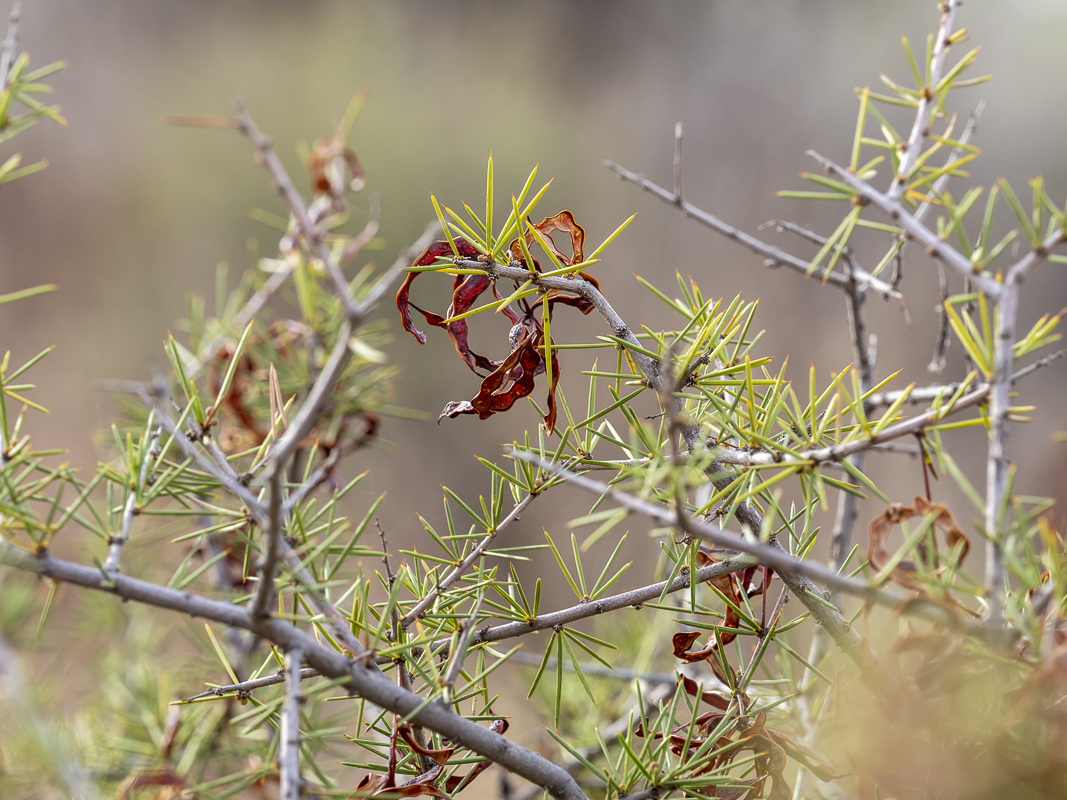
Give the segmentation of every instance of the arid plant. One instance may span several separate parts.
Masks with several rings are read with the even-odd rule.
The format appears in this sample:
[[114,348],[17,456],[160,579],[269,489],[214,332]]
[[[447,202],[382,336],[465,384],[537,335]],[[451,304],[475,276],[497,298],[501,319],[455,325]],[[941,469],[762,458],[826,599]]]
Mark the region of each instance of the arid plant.
[[[1008,433],[1029,410],[1015,397],[1025,376],[1053,361],[1059,314],[1021,320],[1018,300],[1032,269],[1066,263],[1067,213],[1035,178],[1028,210],[1006,180],[988,190],[968,184],[964,167],[979,154],[953,106],[976,52],[949,58],[967,36],[955,23],[959,2],[947,0],[923,55],[904,45],[911,76],[882,94],[864,87],[847,167],[816,154],[815,189],[786,195],[840,202],[843,220],[829,236],[780,222],[820,248],[809,261],[733,228],[682,196],[681,127],[676,131],[675,186],[669,190],[609,161],[618,175],[768,260],[844,294],[854,358],[836,374],[795,376],[760,352],[758,303],[710,296],[680,274],[676,293],[641,282],[663,305],[668,317],[631,327],[609,302],[619,280],[595,276],[628,219],[587,255],[580,210],[538,211],[548,194],[533,171],[500,216],[491,157],[483,213],[459,214],[431,199],[437,222],[384,273],[347,269],[377,233],[376,200],[361,231],[345,227],[364,170],[346,142],[362,97],[308,157],[312,199],[301,194],[250,115],[173,118],[176,123],[234,129],[245,136],[288,211],[276,259],[263,259],[231,293],[223,283],[214,318],[193,300],[186,339],[168,341],[169,379],[112,386],[139,401],[113,430],[117,458],[85,477],[33,447],[20,428],[28,406],[22,368],[0,367],[0,533],[5,586],[33,572],[51,589],[64,582],[204,621],[198,645],[219,664],[199,695],[174,697],[166,670],[144,665],[123,674],[125,718],[112,718],[69,745],[56,779],[79,798],[117,791],[121,797],[390,797],[496,791],[482,773],[501,767],[501,796],[516,796],[509,774],[556,798],[957,797],[1060,797],[1067,791],[1062,696],[1067,679],[1066,562],[1049,503],[1016,489]],[[363,476],[342,480],[345,456],[374,442],[395,412],[382,324],[369,316],[407,272],[395,296],[401,327],[432,348],[412,313],[444,332],[479,384],[469,400],[446,400],[440,418],[507,413],[519,424],[527,398],[537,421],[502,452],[483,458],[487,490],[476,501],[445,488],[443,527],[424,520],[426,549],[394,551],[376,518],[383,496],[347,519],[340,503]],[[962,344],[972,370],[950,382],[900,388],[897,372],[879,380],[864,310],[870,298],[905,299],[904,258],[910,241],[926,251],[921,267],[941,274],[943,321],[933,363],[940,372],[949,340]],[[568,490],[589,495],[590,511],[538,544],[513,546],[500,533]],[[866,475],[867,458],[896,456],[914,446],[927,496],[890,498]],[[154,534],[169,576],[147,581],[124,572],[126,543]],[[984,480],[950,453],[944,434],[961,428],[989,440]],[[644,525],[656,538],[653,558],[622,564],[621,522]],[[468,325],[474,315],[500,312],[512,325],[506,341],[483,343]],[[91,567],[51,555],[55,539],[93,535]],[[884,239],[885,255],[871,270],[860,266],[850,244],[859,233]],[[544,718],[507,716],[502,709],[523,679]],[[586,342],[554,338],[554,313],[580,311]],[[881,503],[864,542],[853,534],[861,497]],[[978,512],[949,506],[934,476],[954,482]],[[559,572],[574,601],[547,598],[548,571]],[[532,584],[515,565],[526,558],[538,568]],[[15,797],[35,791],[12,778]],[[984,549],[984,570],[967,556]]]

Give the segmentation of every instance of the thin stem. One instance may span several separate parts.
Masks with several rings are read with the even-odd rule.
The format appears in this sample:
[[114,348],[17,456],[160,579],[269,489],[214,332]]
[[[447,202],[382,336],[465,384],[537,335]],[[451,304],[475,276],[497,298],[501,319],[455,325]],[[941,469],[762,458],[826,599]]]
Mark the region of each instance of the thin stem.
[[[826,626],[838,645],[855,657],[859,657],[862,641],[837,609],[825,600],[825,595],[816,588],[812,579],[821,581],[831,588],[851,594],[867,601],[896,608],[943,624],[960,625],[956,616],[933,604],[914,603],[913,599],[869,585],[862,581],[844,576],[817,562],[799,559],[791,555],[773,538],[766,542],[724,530],[708,522],[679,517],[673,509],[643,500],[539,458],[536,454],[513,450],[509,453],[512,457],[538,465],[551,476],[558,476],[591,493],[614,501],[625,508],[643,515],[667,528],[678,528],[718,547],[752,556],[759,563],[774,569],[793,593],[808,609],[817,622]],[[998,632],[983,623],[964,622],[967,632],[978,637]],[[748,526],[761,520],[755,510],[748,510],[743,521]]]
[[[394,584],[397,578],[392,569],[386,533],[380,523],[379,519],[375,517],[374,522],[382,544],[383,562],[387,580],[387,588],[391,595]],[[393,660],[397,670],[398,685],[408,691],[412,691],[412,683],[405,656],[401,654]],[[395,644],[399,641],[402,631],[397,604],[393,604],[391,610],[391,627],[388,636],[390,642]],[[412,728],[414,740],[423,750],[427,749],[427,743],[422,728],[416,726]],[[435,763],[431,757],[418,753],[418,758],[424,773],[434,768]]]
[[252,615],[256,618],[270,616],[270,610],[274,597],[274,578],[280,554],[283,547],[282,480],[282,470],[276,463],[271,470],[269,478],[269,526],[266,530],[267,544],[267,552],[259,572],[257,588],[251,608]]
[[440,581],[400,620],[400,628],[405,629],[422,616],[440,594],[450,589],[466,570],[488,550],[498,533],[514,521],[520,518],[521,514],[538,494],[530,493],[513,507],[510,513],[492,530]]
[[137,495],[143,491],[147,480],[149,465],[159,452],[159,440],[161,433],[161,426],[157,425],[150,441],[148,448],[141,453],[141,462],[135,484],[129,487],[127,497],[122,516],[121,531],[118,536],[112,536],[109,543],[109,552],[104,564],[104,569],[109,572],[119,572],[119,562],[124,546],[129,540],[133,521],[140,511],[137,502]]
[[898,201],[905,191],[908,179],[922,150],[925,138],[929,135],[929,127],[932,115],[939,102],[934,89],[940,81],[946,55],[951,43],[952,26],[955,12],[960,0],[944,0],[941,4],[942,16],[934,45],[930,68],[929,83],[922,88],[912,129],[900,158],[899,170],[887,193],[889,200]]
[[917,220],[899,201],[884,194],[839,165],[809,149],[808,154],[814,158],[832,175],[847,185],[890,217],[893,222],[924,247],[929,255],[942,261],[964,277],[970,278],[978,288],[992,298],[999,297],[1000,285],[990,276],[976,272],[969,259]]
[[[174,440],[185,454],[193,459],[206,472],[214,477],[229,492],[242,502],[253,522],[263,531],[272,531],[271,513],[250,490],[242,484],[225,461],[226,471],[207,458],[183,432],[179,431],[175,422],[169,415],[161,398],[152,398],[142,386],[140,393],[146,404],[153,405],[161,424],[166,431],[174,435]],[[279,557],[302,586],[315,607],[329,621],[333,635],[341,645],[354,655],[363,654],[365,649],[352,632],[349,621],[330,603],[320,593],[313,578],[301,564],[301,558],[283,539],[279,542],[280,552]]]
[[326,364],[319,374],[291,425],[273,449],[272,458],[283,464],[307,437],[321,418],[340,377],[352,354],[349,339],[354,330],[360,326],[366,316],[401,273],[411,262],[432,240],[437,227],[435,223],[427,228],[417,241],[403,253],[356,307],[342,325],[336,341]]
[[[609,160],[603,164],[618,174],[621,179],[634,183],[664,201],[681,209],[683,213],[755,253],[768,259],[766,266],[773,267],[784,265],[806,275],[811,271],[811,264],[778,248],[768,244],[740,230],[684,200],[677,200],[672,192],[639,175],[628,170]],[[901,294],[889,284],[861,270],[855,275],[858,282],[885,297],[901,298]],[[827,273],[825,269],[820,267],[811,272],[810,276],[845,289],[845,277],[837,273]]]
[[[904,400],[904,404],[926,404],[939,397],[951,397],[963,384],[962,380],[953,383],[943,384],[936,384],[912,389]],[[1061,349],[1041,358],[1029,365],[1014,372],[1011,376],[1011,383],[1014,384],[1038,370],[1067,355],[1067,349]],[[896,390],[872,394],[864,403],[872,408],[887,407],[898,401],[906,390]],[[977,388],[989,388],[989,384],[979,384]]]
[[280,771],[280,785],[279,800],[298,800],[303,794],[303,782],[300,775],[299,753],[301,741],[299,726],[299,717],[300,707],[303,701],[301,690],[301,665],[303,653],[298,644],[285,651],[285,696],[281,711],[280,738],[278,760]]
[[[249,694],[256,689],[264,688],[284,682],[288,679],[284,668],[276,674],[262,677],[227,686],[213,688],[184,699],[181,703],[188,703],[211,697],[224,697],[228,695],[235,695],[240,696]],[[299,673],[300,680],[304,680],[322,675],[318,670],[311,668],[303,668]]]
[[1014,357],[1015,330],[1021,284],[1035,264],[1044,257],[1051,248],[1064,241],[1064,232],[1058,231],[1043,242],[1041,248],[1034,248],[1008,269],[997,304],[997,317],[995,333],[993,374],[991,380],[989,417],[990,421],[990,437],[988,450],[985,512],[986,552],[986,597],[989,604],[989,620],[994,623],[1001,622],[1003,615],[1003,596],[1005,588],[1003,539],[1007,532],[1002,515],[1008,477],[1010,430],[1010,395]]
[[306,203],[293,184],[288,174],[275,153],[271,140],[260,131],[243,103],[237,102],[237,109],[240,122],[239,130],[248,137],[256,148],[259,161],[268,174],[275,188],[286,202],[310,253],[322,263],[333,279],[336,290],[351,320],[357,312],[357,308],[346,280],[337,262],[326,247],[322,234],[311,217]]
[[[665,581],[591,601],[584,601],[574,606],[554,612],[546,613],[528,620],[511,622],[479,630],[472,636],[472,645],[505,640],[536,631],[549,629],[590,617],[629,607],[639,611],[644,603],[657,600],[664,595],[681,591],[690,587],[693,575],[686,573],[674,578],[669,584]],[[730,574],[742,570],[750,565],[750,561],[742,557],[729,559],[698,569],[695,574],[695,579],[700,582]],[[436,654],[438,646],[446,646],[448,641],[444,640],[431,644]]]

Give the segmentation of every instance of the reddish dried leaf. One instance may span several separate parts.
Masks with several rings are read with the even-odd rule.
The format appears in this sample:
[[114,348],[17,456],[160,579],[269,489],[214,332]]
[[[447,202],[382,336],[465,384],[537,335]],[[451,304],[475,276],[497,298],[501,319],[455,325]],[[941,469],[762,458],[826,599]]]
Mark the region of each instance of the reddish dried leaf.
[[[752,578],[761,567],[753,565],[740,572],[712,578],[705,582],[716,588],[734,604],[739,607],[743,605],[742,592],[747,599],[763,594],[766,588],[763,584],[753,589],[751,585]],[[739,626],[740,618],[736,611],[728,605],[725,612],[723,628],[736,630]],[[703,549],[697,551],[698,562],[701,568],[719,562]],[[720,631],[721,643],[726,646],[735,639],[737,634],[726,631]]]
[[[477,414],[482,420],[496,413],[509,410],[517,400],[527,396],[533,391],[535,376],[544,370],[544,359],[540,349],[544,334],[539,330],[531,334],[527,334],[519,344],[497,368],[483,380],[478,394],[472,401],[450,401],[444,408],[438,420],[445,417],[453,418],[467,414]],[[553,354],[554,377],[550,387],[549,412],[545,419],[546,429],[550,434],[553,430],[555,415],[554,393],[559,371],[558,362]]]
[[[576,222],[571,212],[564,210],[551,217],[547,217],[533,227],[540,233],[552,252],[564,265],[569,266],[579,263],[584,260],[583,250],[585,233],[583,228]],[[572,252],[570,256],[564,254],[555,244],[551,237],[553,232],[564,232],[570,236]],[[526,265],[518,237],[510,243],[509,248],[513,259]],[[536,238],[532,231],[527,230],[525,234],[527,250],[536,242]]]
[[[181,793],[189,788],[185,780],[169,767],[157,769],[146,769],[137,771],[130,775],[119,787],[116,794],[117,800],[129,800],[135,791],[149,787],[158,787],[160,791],[155,796],[161,800],[178,797]],[[191,796],[195,800],[196,795]]]
[[[414,307],[427,318],[427,323],[436,327],[443,327],[444,317],[423,310],[409,301],[408,296],[411,284],[422,272],[410,272],[397,293],[396,302],[404,329],[410,332],[421,344],[425,344],[425,334],[415,328],[411,318],[410,308]],[[413,263],[415,267],[432,265],[440,257],[448,256],[453,252],[450,244],[446,241],[437,241],[429,245]],[[455,238],[456,249],[462,258],[475,258],[480,254],[469,242],[461,238]],[[454,288],[461,282],[457,280],[454,284]]]
[[[452,793],[466,787],[492,764],[490,760],[486,759],[478,763],[466,775],[454,775],[445,780],[445,791]],[[506,719],[497,719],[490,725],[489,731],[502,735],[507,731],[509,724]]]
[[[699,695],[703,701],[721,710],[725,710],[729,707],[730,699],[719,693],[710,691],[703,691]],[[686,692],[691,696],[698,696],[699,684],[693,679],[684,675],[678,675]]]
[[[354,191],[360,191],[365,186],[365,174],[356,154],[341,141],[335,138],[316,140],[308,157],[306,165],[311,179],[314,192],[325,193],[334,191],[327,170],[331,161],[340,157],[351,173],[350,188]],[[343,192],[343,185],[336,188],[338,194]]]
[[[869,538],[868,559],[874,571],[881,571],[890,561],[893,555],[888,546],[888,540],[894,526],[915,516],[936,515],[933,525],[934,530],[941,533],[950,551],[960,545],[958,563],[962,563],[969,551],[969,539],[959,527],[951,513],[944,505],[931,503],[924,498],[917,496],[913,507],[907,507],[900,504],[891,504],[884,512],[869,523]],[[924,586],[914,576],[917,569],[914,562],[904,560],[895,566],[890,576],[891,580],[909,589],[924,593]],[[935,551],[930,559],[933,564],[940,564],[939,554]],[[965,608],[952,598],[948,598],[952,605]]]
[[689,663],[706,660],[710,655],[712,651],[709,646],[700,651],[690,651],[689,648],[701,635],[699,631],[688,631],[674,634],[672,638],[673,651],[674,657]]
[[[410,286],[419,273],[412,271],[398,291],[396,301],[403,327],[424,344],[425,336],[412,322],[411,309],[418,311],[429,325],[447,330],[460,356],[474,372],[481,368],[489,372],[482,382],[477,396],[469,401],[452,401],[446,404],[439,419],[477,414],[481,420],[511,408],[517,400],[527,396],[533,391],[535,377],[546,370],[544,354],[544,332],[539,310],[547,302],[549,318],[557,304],[574,307],[586,315],[595,308],[588,299],[549,291],[531,305],[522,300],[523,316],[509,306],[501,309],[513,325],[509,335],[510,352],[503,362],[494,361],[474,351],[469,344],[469,330],[465,319],[447,323],[447,319],[471,311],[478,298],[489,288],[495,298],[501,299],[494,282],[486,275],[457,276],[453,284],[451,303],[445,317],[425,310],[409,300]],[[534,226],[545,238],[545,242],[562,263],[572,265],[583,261],[584,231],[569,211],[563,211]],[[561,374],[557,353],[553,351],[545,423],[548,433],[553,432],[557,414],[556,390]],[[448,242],[436,242],[423,251],[413,266],[428,266],[453,252]],[[560,251],[550,238],[555,231],[569,234],[572,253],[568,256]],[[456,249],[463,258],[480,258],[478,251],[464,239],[456,238]],[[525,264],[517,238],[510,246],[512,258]],[[580,273],[583,278],[599,289],[599,283],[590,276]],[[525,235],[530,243],[534,242],[533,232],[527,231]],[[535,259],[533,269],[541,271]]]
[[428,782],[422,782],[423,776],[400,786],[391,785],[386,776],[379,774],[367,774],[358,784],[356,790],[349,799],[381,797],[385,798],[400,797],[411,797],[425,795],[450,800],[449,796]]
[[[454,286],[452,302],[447,313],[447,318],[462,314],[472,309],[480,295],[493,285],[492,279],[484,275],[467,275]],[[479,368],[491,371],[498,367],[497,363],[473,351],[468,344],[469,327],[465,318],[448,323],[445,327],[454,343],[456,350],[472,370]]]
[[440,766],[445,765],[455,751],[455,747],[439,749],[438,750],[422,747],[415,739],[412,732],[411,726],[405,723],[400,725],[398,733],[413,751],[422,756],[430,757],[434,762]]

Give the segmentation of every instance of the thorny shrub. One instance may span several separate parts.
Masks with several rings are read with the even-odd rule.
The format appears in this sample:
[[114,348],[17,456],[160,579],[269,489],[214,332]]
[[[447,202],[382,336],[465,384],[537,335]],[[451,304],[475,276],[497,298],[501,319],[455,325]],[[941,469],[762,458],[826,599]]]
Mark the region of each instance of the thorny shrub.
[[[807,174],[817,189],[784,194],[840,202],[842,223],[827,237],[797,229],[820,247],[808,261],[741,234],[682,197],[618,166],[616,172],[760,254],[844,292],[850,310],[856,367],[794,380],[758,351],[757,303],[705,297],[695,280],[678,279],[678,296],[645,283],[673,319],[634,329],[620,318],[591,271],[629,219],[587,256],[584,229],[569,210],[536,219],[535,169],[497,229],[491,157],[484,217],[459,215],[432,200],[443,239],[427,236],[384,275],[343,272],[377,233],[373,204],[361,232],[346,229],[350,199],[367,181],[348,140],[362,94],[307,159],[312,199],[305,201],[244,108],[236,118],[175,118],[179,123],[236,129],[247,137],[290,212],[276,258],[261,260],[212,316],[194,299],[185,341],[168,340],[171,380],[121,386],[136,400],[113,430],[116,458],[85,476],[32,445],[23,422],[35,405],[22,378],[47,352],[19,366],[0,361],[0,559],[18,569],[0,575],[7,611],[29,626],[26,572],[42,576],[44,634],[57,585],[69,583],[188,617],[187,633],[218,666],[191,677],[161,664],[155,623],[136,640],[137,658],[111,656],[97,707],[80,711],[65,737],[54,739],[2,639],[0,674],[25,726],[0,774],[4,797],[34,797],[46,783],[83,798],[105,791],[121,797],[450,797],[491,783],[479,776],[498,763],[503,796],[515,796],[512,774],[559,798],[768,797],[1061,797],[1066,794],[1067,564],[1049,503],[1017,492],[1006,431],[1025,411],[1012,403],[1011,388],[1056,354],[1018,364],[1057,340],[1059,315],[1046,314],[1024,331],[1016,300],[1029,270],[1066,263],[1067,215],[1036,178],[1029,210],[1007,184],[956,189],[976,151],[950,105],[976,52],[950,63],[948,53],[967,38],[953,23],[959,3],[949,0],[922,59],[904,44],[914,86],[885,79],[890,95],[864,89],[848,167],[820,158],[827,174]],[[471,400],[448,401],[439,417],[521,415],[526,397],[541,424],[485,464],[488,491],[473,502],[446,488],[444,525],[422,519],[427,547],[395,553],[375,517],[384,495],[347,518],[340,503],[363,477],[345,480],[345,456],[376,442],[395,413],[383,326],[367,316],[406,269],[396,300],[402,327],[425,344],[411,311],[445,333],[480,385]],[[897,389],[874,375],[863,307],[869,297],[903,297],[898,268],[908,240],[919,241],[945,276],[944,326],[966,350],[971,370],[952,383]],[[504,545],[498,535],[544,495],[572,489],[594,497],[590,511],[541,545]],[[864,461],[888,441],[915,438],[927,495],[895,503],[867,477]],[[6,138],[54,111],[28,97],[51,67],[34,74],[4,45],[0,132]],[[591,368],[564,374],[551,319],[571,307],[587,317],[592,341],[565,346],[594,352]],[[984,495],[945,446],[945,431],[969,428],[990,442]],[[607,538],[626,518],[646,520],[659,556],[622,564],[623,536]],[[468,318],[497,311],[512,323],[506,342],[473,342]],[[425,271],[453,279],[430,312],[411,300],[412,283]],[[55,558],[52,543],[85,532],[93,568]],[[125,544],[161,533],[159,567],[132,564]],[[526,679],[541,715],[504,716],[517,679]],[[868,272],[849,245],[860,235],[879,236],[886,255]],[[879,503],[864,545],[850,543],[859,498]],[[942,477],[957,484],[981,518],[938,499]],[[571,604],[546,591],[549,569],[575,594]],[[966,558],[979,545],[987,551],[984,577]],[[532,558],[541,577],[522,579],[515,562]],[[1018,225],[995,240],[1005,204]],[[829,537],[832,556],[820,562],[812,548]],[[821,527],[831,499],[838,506],[833,529]],[[1016,237],[1030,244],[1022,257],[1007,257]],[[528,663],[516,644],[541,644]],[[8,161],[0,181],[23,175]],[[7,303],[49,287],[0,296]]]

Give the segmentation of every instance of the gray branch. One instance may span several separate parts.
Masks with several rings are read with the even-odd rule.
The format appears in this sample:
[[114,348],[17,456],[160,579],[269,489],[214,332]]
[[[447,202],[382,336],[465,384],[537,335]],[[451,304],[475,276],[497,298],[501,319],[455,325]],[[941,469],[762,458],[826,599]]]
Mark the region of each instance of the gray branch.
[[909,236],[925,247],[929,255],[942,261],[964,277],[971,279],[975,286],[992,298],[998,298],[1001,286],[991,277],[976,271],[969,259],[917,220],[900,202],[879,191],[844,168],[813,151],[808,151],[830,174],[847,185],[882,211]]
[[[636,184],[660,199],[681,209],[683,213],[753,252],[766,258],[768,266],[774,267],[784,265],[808,276],[811,269],[811,263],[764,242],[734,227],[663,188],[641,175],[632,172],[609,160],[603,163],[625,180]],[[856,270],[856,281],[885,297],[901,298],[900,293],[889,284],[862,270]],[[832,284],[842,289],[846,288],[846,278],[837,272],[827,274],[825,268],[819,267],[810,272],[812,277]]]
[[[803,602],[817,622],[825,626],[840,647],[857,659],[861,654],[862,640],[840,613],[813,584],[812,580],[821,581],[832,589],[843,591],[866,601],[907,611],[943,624],[959,625],[959,621],[955,615],[934,604],[915,604],[912,598],[872,586],[860,580],[842,575],[819,562],[799,559],[791,555],[774,538],[766,542],[724,530],[710,523],[682,517],[672,508],[651,503],[541,459],[535,454],[512,450],[510,456],[538,465],[552,475],[557,475],[591,493],[605,497],[632,511],[642,514],[666,528],[679,528],[718,547],[752,556],[759,563],[773,568],[794,595]],[[982,623],[964,622],[968,634],[981,637],[1000,632]]]
[[159,440],[161,432],[161,427],[157,425],[146,449],[142,444],[141,463],[134,485],[129,486],[125,505],[123,511],[120,535],[110,537],[108,555],[104,563],[104,569],[110,573],[119,572],[119,562],[124,546],[129,540],[133,521],[139,512],[137,501],[138,494],[144,490],[148,475],[149,466],[154,457],[159,453]]
[[905,192],[907,181],[915,167],[929,129],[932,114],[938,103],[934,89],[940,81],[945,59],[950,44],[954,15],[960,0],[945,0],[941,3],[942,17],[934,43],[929,72],[929,84],[923,87],[918,103],[917,111],[910,134],[900,158],[899,170],[886,194],[891,201],[898,201]]
[[[668,583],[664,581],[595,600],[584,601],[574,606],[554,612],[549,612],[527,621],[509,622],[475,631],[471,637],[471,645],[503,641],[509,639],[571,623],[594,616],[626,608],[640,609],[644,603],[657,600],[662,596],[690,588],[692,576],[686,571]],[[235,684],[211,689],[188,698],[184,702],[241,693],[282,683],[285,679],[281,673]],[[754,562],[746,557],[735,557],[698,569],[695,574],[698,583],[742,570]],[[437,657],[449,653],[451,639],[441,639],[430,643],[429,648]],[[304,679],[321,675],[317,670],[305,669],[301,674]],[[378,657],[378,664],[388,664],[393,659]]]
[[274,595],[274,579],[280,553],[283,546],[282,481],[282,466],[273,463],[269,478],[269,526],[266,530],[267,550],[259,570],[258,583],[251,609],[253,616],[259,618],[270,616]]
[[300,667],[303,653],[299,646],[294,646],[285,651],[285,696],[281,710],[280,739],[278,747],[278,759],[280,775],[280,785],[279,800],[298,800],[303,794],[303,782],[301,778],[299,753],[301,741],[299,726],[300,714],[300,707],[303,701],[301,690],[301,671]]
[[259,130],[243,103],[237,102],[239,130],[251,140],[257,151],[257,159],[267,172],[275,188],[286,202],[311,255],[321,261],[334,282],[338,294],[351,320],[359,311],[339,265],[326,246],[322,234],[311,217],[303,198],[296,189],[276,154],[270,139]]
[[343,678],[349,691],[384,709],[407,718],[412,722],[440,733],[461,745],[542,787],[559,800],[587,800],[577,783],[564,769],[508,739],[458,715],[441,703],[426,703],[424,699],[395,685],[379,671],[320,644],[290,622],[274,618],[254,619],[249,610],[230,603],[206,598],[121,575],[107,576],[98,569],[79,565],[44,555],[38,556],[19,550],[5,541],[0,546],[0,562],[56,580],[112,594],[124,600],[167,609],[247,630],[273,643],[286,652],[301,651],[306,664],[331,678]]

